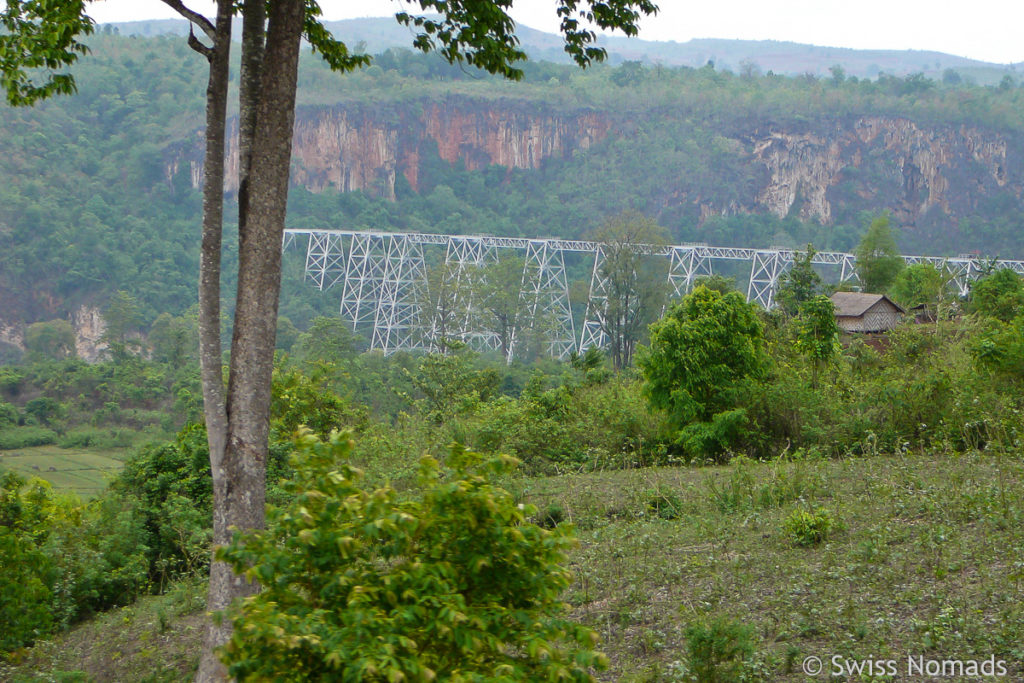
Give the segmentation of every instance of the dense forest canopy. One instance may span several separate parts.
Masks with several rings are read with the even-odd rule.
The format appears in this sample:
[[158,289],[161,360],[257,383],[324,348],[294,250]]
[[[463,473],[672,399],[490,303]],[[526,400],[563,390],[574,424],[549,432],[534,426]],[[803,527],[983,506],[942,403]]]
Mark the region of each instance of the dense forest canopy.
[[[400,132],[424,125],[431,107],[484,118],[500,110],[543,138],[549,120],[571,131],[582,115],[597,122],[591,140],[562,147],[524,168],[493,164],[486,155],[454,160],[427,132],[415,139],[415,174],[391,167],[359,191],[342,192],[329,183],[302,183],[291,192],[288,221],[294,226],[578,237],[627,207],[640,210],[668,230],[672,240],[750,246],[815,244],[820,249],[851,250],[876,212],[891,209],[903,251],[952,254],[968,251],[1019,258],[1024,94],[1010,75],[997,86],[977,86],[951,72],[937,81],[918,75],[858,79],[835,68],[830,77],[764,75],[751,64],[734,74],[710,64],[701,68],[652,66],[630,61],[585,71],[544,61],[528,63],[524,83],[511,84],[403,50],[388,50],[361,71],[340,78],[309,54],[300,73],[299,120],[342,115]],[[200,201],[194,168],[184,162],[201,141],[203,65],[177,36],[124,37],[107,27],[91,38],[94,54],[76,67],[79,93],[29,109],[4,109],[0,128],[0,321],[19,323],[64,317],[81,304],[103,305],[113,291],[131,291],[147,324],[163,312],[182,313],[194,300]],[[288,258],[282,313],[302,326],[319,313],[331,313],[337,302],[302,285],[300,257]],[[787,168],[837,164],[817,197],[813,177],[786,178]],[[795,194],[780,203],[769,196],[774,181],[796,183]],[[939,177],[929,176],[928,154],[955,157]],[[870,126],[881,126],[877,144],[864,141]],[[832,162],[826,152],[846,144]]]

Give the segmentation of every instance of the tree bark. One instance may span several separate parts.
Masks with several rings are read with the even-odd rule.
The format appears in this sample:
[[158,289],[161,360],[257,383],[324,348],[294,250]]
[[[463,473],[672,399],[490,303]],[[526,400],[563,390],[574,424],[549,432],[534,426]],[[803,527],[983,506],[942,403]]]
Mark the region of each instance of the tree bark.
[[[201,376],[209,450],[214,488],[223,487],[228,475],[224,467],[228,423],[224,388],[220,320],[220,290],[225,141],[232,12],[230,0],[218,0],[213,45],[207,53],[209,64],[206,109],[206,144],[203,189],[203,221],[201,247],[199,292],[199,328]],[[226,672],[213,655],[211,648],[205,648],[196,680],[207,681],[226,678]],[[212,624],[205,640],[215,638]]]
[[239,97],[240,105],[239,136],[239,191],[238,196],[240,233],[245,231],[248,213],[249,186],[253,143],[261,81],[261,75],[265,44],[266,8],[264,0],[245,0],[243,8],[242,45]]
[[[214,474],[214,546],[226,544],[234,531],[264,527],[265,483],[273,362],[281,271],[281,249],[287,200],[299,52],[305,11],[304,0],[279,0],[271,4],[265,44],[260,43],[262,55],[258,90],[250,90],[249,106],[254,108],[246,198],[240,198],[239,272],[227,395],[227,439],[222,468]],[[226,564],[214,561],[211,565],[208,611],[224,610],[233,599],[254,593],[258,587],[233,574]],[[230,624],[226,621],[209,629],[197,681],[225,680],[227,674],[216,662],[214,651],[230,639]],[[251,112],[241,111],[243,122]]]

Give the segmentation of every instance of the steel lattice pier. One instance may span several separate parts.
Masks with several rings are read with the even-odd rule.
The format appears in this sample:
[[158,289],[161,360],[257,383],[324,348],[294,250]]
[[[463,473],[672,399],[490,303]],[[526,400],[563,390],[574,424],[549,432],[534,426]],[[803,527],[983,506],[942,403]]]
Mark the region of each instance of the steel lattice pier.
[[[391,353],[400,350],[436,350],[438,324],[427,295],[428,271],[424,248],[436,248],[448,278],[468,286],[455,288],[462,314],[449,334],[477,348],[498,349],[500,345],[494,334],[474,325],[473,281],[480,277],[481,267],[497,259],[500,250],[514,250],[524,263],[518,301],[531,318],[542,314],[548,322],[547,350],[552,356],[565,359],[573,352],[606,344],[600,316],[607,293],[601,266],[605,255],[601,244],[593,241],[370,231],[287,229],[282,246],[286,249],[306,243],[305,275],[320,291],[341,287],[340,313],[354,328],[368,330],[372,348]],[[756,249],[686,244],[669,246],[635,245],[634,249],[641,254],[669,259],[668,288],[675,297],[689,292],[696,278],[713,274],[713,261],[749,261],[751,266],[746,299],[772,309],[780,278],[804,252],[787,248]],[[907,264],[928,263],[949,271],[960,295],[967,295],[971,281],[992,268],[1009,268],[1024,276],[1024,261],[1008,260],[987,261],[969,255],[955,257],[903,256]],[[573,318],[565,262],[567,253],[577,253],[590,260],[590,289],[578,337]],[[837,267],[840,281],[857,279],[855,255],[841,252],[815,252],[810,261],[814,264]],[[522,330],[513,329],[508,350],[510,360],[521,345]]]

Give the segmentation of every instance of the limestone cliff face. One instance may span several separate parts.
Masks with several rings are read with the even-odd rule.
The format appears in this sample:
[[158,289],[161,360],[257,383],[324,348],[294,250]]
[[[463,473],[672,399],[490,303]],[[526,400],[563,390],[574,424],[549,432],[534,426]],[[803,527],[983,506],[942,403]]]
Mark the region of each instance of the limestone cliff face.
[[24,352],[24,325],[16,322],[6,322],[0,319],[0,344],[8,344]]
[[[106,329],[101,310],[96,307],[83,304],[72,310],[68,317],[74,331],[76,356],[88,362],[95,362],[101,359],[108,346],[102,338]],[[0,344],[6,344],[14,347],[21,351],[25,351],[25,338],[26,324],[22,322],[0,320]]]
[[94,362],[100,359],[103,353],[108,347],[102,339],[105,329],[105,325],[100,308],[83,305],[71,312],[71,323],[75,331],[75,343],[77,356],[89,362]]
[[[833,203],[856,201],[857,197],[878,207],[890,209],[901,224],[914,224],[918,218],[936,208],[951,216],[969,211],[973,196],[992,193],[1009,184],[1007,140],[994,133],[967,126],[926,128],[906,119],[889,117],[864,117],[843,125],[836,125],[830,130],[798,133],[774,131],[752,138],[752,160],[765,166],[769,173],[768,182],[757,196],[754,208],[760,207],[780,216],[787,215],[799,200],[798,212],[804,218],[814,218],[826,223],[833,221]],[[1020,187],[1011,188],[1019,197]]]
[[[612,126],[608,117],[591,111],[561,112],[546,110],[533,103],[452,99],[417,103],[399,107],[338,106],[300,109],[297,113],[294,137],[292,183],[318,193],[330,187],[340,191],[362,190],[377,196],[394,198],[396,176],[401,173],[415,191],[419,187],[422,161],[433,152],[448,163],[463,162],[470,171],[493,165],[536,170],[546,158],[572,155],[573,151],[584,150],[608,135]],[[186,164],[193,187],[199,187],[202,180],[202,148],[192,140],[171,150],[165,170],[169,180]],[[227,191],[235,192],[239,185],[237,135],[232,135],[228,146],[225,185]]]
[[817,218],[825,223],[832,219],[831,207],[826,197],[828,188],[835,183],[844,163],[840,142],[814,134],[793,134],[773,132],[767,138],[756,141],[753,152],[754,159],[767,166],[770,173],[769,181],[756,198],[756,202],[775,215],[782,217],[788,214],[799,197],[802,201],[799,211],[801,218]]
[[[663,177],[667,202],[690,206],[688,213],[699,225],[711,216],[769,212],[781,217],[794,213],[823,223],[856,222],[857,212],[889,210],[898,225],[910,227],[938,221],[954,227],[961,218],[973,216],[984,202],[1003,193],[1024,198],[1024,165],[1021,161],[1022,140],[1011,142],[1002,133],[965,125],[928,125],[893,116],[862,116],[773,124],[755,121],[717,132],[716,139],[754,180],[726,191],[670,169],[651,169]],[[637,128],[635,119],[593,110],[561,111],[537,102],[451,98],[376,105],[344,105],[303,108],[296,115],[292,182],[317,193],[329,188],[344,192],[358,190],[394,200],[397,180],[403,177],[415,192],[423,183],[423,174],[438,160],[476,170],[495,165],[519,169],[538,169],[547,159],[567,157],[586,150],[601,154],[600,141],[620,138],[626,145]],[[169,152],[166,171],[169,180],[184,166],[194,187],[199,187],[202,175],[202,141],[197,135]],[[226,190],[238,190],[237,140],[233,137],[228,152]],[[653,123],[671,113],[649,114]]]

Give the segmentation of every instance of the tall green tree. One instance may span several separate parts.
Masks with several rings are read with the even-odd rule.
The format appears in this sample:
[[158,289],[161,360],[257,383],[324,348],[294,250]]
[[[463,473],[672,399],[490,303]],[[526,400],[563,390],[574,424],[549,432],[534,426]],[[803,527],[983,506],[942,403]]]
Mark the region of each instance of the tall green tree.
[[488,264],[481,269],[477,294],[475,298],[478,310],[477,317],[482,329],[494,335],[497,339],[503,357],[510,360],[512,342],[516,329],[529,329],[532,324],[521,296],[524,263],[521,258],[505,257]]
[[137,301],[128,293],[122,290],[118,290],[111,296],[107,306],[102,315],[105,325],[103,340],[109,344],[124,346],[129,333],[138,330],[141,318]]
[[1024,279],[1015,272],[1009,269],[1001,269],[973,283],[970,292],[969,309],[973,312],[1007,322],[1024,312]]
[[76,339],[74,329],[70,322],[63,320],[50,321],[33,323],[27,327],[25,335],[25,345],[27,352],[38,358],[60,359],[76,355]]
[[672,306],[663,318],[651,326],[651,344],[637,359],[646,381],[644,390],[653,407],[666,411],[669,424],[678,435],[678,440],[691,456],[718,455],[738,436],[746,419],[742,406],[746,379],[763,376],[768,367],[763,328],[756,306],[746,302],[738,291],[725,294],[699,286],[694,291]]
[[152,353],[152,360],[167,363],[176,368],[181,368],[189,362],[195,363],[197,359],[197,322],[194,315],[184,316],[173,316],[168,313],[161,313],[153,322],[148,335],[148,339]]
[[863,291],[871,293],[885,293],[906,265],[900,255],[888,215],[881,215],[872,220],[867,231],[855,251],[857,272]]
[[339,318],[318,316],[314,318],[308,330],[300,335],[296,343],[294,351],[295,355],[307,364],[319,363],[340,364],[356,356],[360,341],[353,332],[349,323]]
[[934,314],[955,296],[951,290],[952,274],[946,269],[940,270],[931,263],[918,263],[906,267],[898,274],[889,290],[889,294],[892,299],[908,310],[923,305]]
[[824,292],[825,286],[821,277],[814,268],[812,262],[813,257],[817,253],[812,244],[808,244],[805,251],[795,257],[792,267],[781,276],[778,291],[775,298],[781,308],[789,315],[795,315],[803,303]]
[[600,301],[599,318],[602,329],[608,340],[609,354],[615,368],[620,369],[629,365],[638,342],[642,340],[649,324],[659,316],[667,300],[668,292],[667,274],[663,258],[652,257],[646,250],[651,246],[662,246],[668,243],[668,232],[653,220],[636,211],[629,210],[607,220],[592,235],[592,239],[600,243],[601,260],[597,268],[603,297]]
[[[209,19],[178,0],[162,0],[192,24],[188,44],[208,61],[199,306],[201,371],[214,491],[214,544],[225,544],[235,529],[263,527],[273,358],[281,275],[281,246],[287,201],[299,52],[303,37],[336,70],[347,71],[369,63],[368,56],[349,53],[346,45],[334,39],[320,21],[317,0],[217,0],[215,18]],[[13,104],[29,104],[54,94],[74,92],[75,82],[67,68],[88,50],[78,39],[92,32],[93,22],[86,13],[87,0],[9,0],[0,16],[0,81]],[[515,34],[515,23],[508,14],[510,0],[415,0],[423,11],[438,13],[419,17],[402,11],[396,20],[414,30],[413,44],[418,50],[438,52],[451,63],[464,63],[517,80],[524,74],[517,64],[526,58]],[[232,21],[235,14],[242,18],[239,100],[238,278],[229,370],[225,384],[220,339],[220,295],[225,141]],[[618,29],[635,36],[641,16],[658,11],[651,0],[554,0],[566,51],[581,67],[605,59],[606,51],[596,45],[597,29]],[[257,587],[219,561],[212,564],[208,604],[211,611],[222,610],[234,598],[253,593]],[[224,680],[226,673],[212,652],[230,636],[230,623],[211,624],[196,680]]]
[[810,359],[812,366],[812,387],[817,388],[820,369],[839,353],[839,329],[835,314],[835,306],[829,298],[823,295],[819,295],[800,303],[799,316],[796,322],[796,347],[805,356]]
[[452,347],[461,345],[463,335],[467,328],[472,291],[471,286],[466,273],[459,270],[456,264],[445,261],[429,268],[427,272],[426,283],[427,305],[424,310],[430,315],[429,341],[433,349],[441,353],[447,353]]

